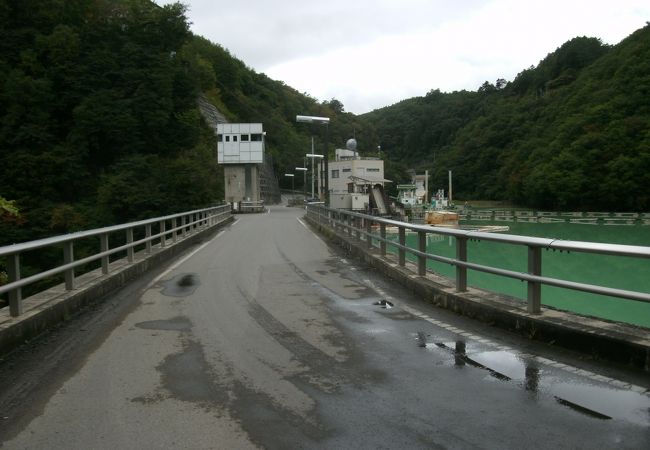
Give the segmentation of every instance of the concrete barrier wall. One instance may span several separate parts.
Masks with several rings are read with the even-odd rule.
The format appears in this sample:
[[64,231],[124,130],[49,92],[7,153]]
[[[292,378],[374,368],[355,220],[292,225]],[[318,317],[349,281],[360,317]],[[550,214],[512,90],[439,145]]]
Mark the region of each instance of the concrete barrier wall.
[[311,219],[307,214],[304,219],[317,231],[332,241],[342,246],[371,266],[416,294],[428,303],[489,324],[513,331],[526,337],[587,354],[592,357],[624,364],[650,372],[650,330],[622,323],[607,321],[543,307],[541,314],[531,314],[527,312],[525,302],[520,300],[484,290],[469,288],[467,292],[457,293],[452,280],[428,272],[425,277],[417,275],[417,266],[407,261],[404,267],[399,266],[397,257],[393,255],[381,256],[379,249],[368,249],[365,241],[337,233],[332,229]]
[[174,243],[169,240],[166,247],[155,246],[150,255],[138,251],[132,264],[123,259],[111,263],[109,275],[102,275],[101,268],[76,277],[77,288],[68,292],[62,284],[24,299],[24,314],[17,317],[10,317],[8,307],[0,311],[0,355],[5,355],[23,343],[39,335],[48,329],[68,319],[85,306],[101,301],[108,295],[144,273],[172,259],[197,243],[209,238],[218,230],[232,222],[232,216],[220,223],[198,231]]

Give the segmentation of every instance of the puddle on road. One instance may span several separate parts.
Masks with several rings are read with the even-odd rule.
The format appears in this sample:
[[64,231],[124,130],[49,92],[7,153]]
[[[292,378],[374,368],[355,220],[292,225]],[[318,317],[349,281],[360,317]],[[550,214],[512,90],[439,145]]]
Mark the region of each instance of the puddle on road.
[[644,426],[650,426],[650,399],[647,395],[628,390],[580,382],[567,382],[554,379],[549,379],[550,390],[557,398],[573,404],[568,406],[577,405],[591,413],[596,413],[607,418],[623,419]]
[[227,400],[227,393],[214,384],[214,378],[212,374],[201,345],[193,341],[187,341],[182,351],[167,357],[157,368],[162,376],[162,384],[173,397],[179,400],[201,404],[206,406],[221,403]]
[[185,274],[180,274],[167,281],[162,282],[163,289],[161,290],[162,295],[173,297],[185,297],[193,294],[200,284],[199,276],[190,272]]
[[512,352],[502,350],[469,352],[465,341],[427,343],[424,332],[417,332],[418,346],[447,351],[454,355],[454,366],[459,369],[468,366],[487,371],[494,377],[503,381],[515,381],[525,390],[536,395],[541,394],[554,399],[557,403],[584,415],[601,420],[619,419],[643,426],[650,426],[650,398],[647,394],[599,383],[568,372],[561,379],[551,374],[552,368],[541,370],[537,362],[527,360]]
[[598,419],[605,420],[611,420],[612,417],[605,415],[587,408],[580,405],[554,395],[555,400],[559,403],[581,413]]
[[453,353],[455,358],[455,366],[462,367],[466,365],[485,370],[493,377],[503,381],[510,381],[513,379],[505,374],[491,367],[481,363],[474,357],[469,357],[466,352],[466,343],[463,341],[456,341],[453,348],[444,343],[436,343],[435,345],[440,348],[444,349]]
[[192,326],[191,322],[186,317],[178,316],[171,319],[165,320],[155,320],[136,323],[135,326],[142,329],[154,330],[175,331],[189,331]]

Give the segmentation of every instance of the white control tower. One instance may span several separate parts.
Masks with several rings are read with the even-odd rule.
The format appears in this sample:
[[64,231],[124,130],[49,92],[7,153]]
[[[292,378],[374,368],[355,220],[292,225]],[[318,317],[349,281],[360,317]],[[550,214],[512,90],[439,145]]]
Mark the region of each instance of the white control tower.
[[251,201],[256,202],[260,200],[260,166],[264,161],[264,131],[261,123],[225,123],[217,125],[218,157],[218,163],[224,165],[225,190],[225,200],[232,203],[237,203],[243,201]]

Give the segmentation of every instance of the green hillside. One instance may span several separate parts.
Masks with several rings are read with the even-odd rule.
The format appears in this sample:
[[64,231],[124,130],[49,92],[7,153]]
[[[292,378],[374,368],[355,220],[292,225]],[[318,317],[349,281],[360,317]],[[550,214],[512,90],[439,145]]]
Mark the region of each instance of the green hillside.
[[475,92],[442,93],[438,90],[359,117],[346,112],[337,99],[320,103],[313,98],[247,67],[222,47],[190,32],[183,4],[160,7],[146,0],[0,0],[0,245],[209,205],[223,199],[223,175],[215,160],[216,144],[213,131],[204,121],[197,106],[196,97],[202,93],[232,121],[263,122],[276,173],[282,174],[302,164],[312,133],[317,137],[317,152],[323,152],[324,127],[295,123],[296,114],[329,116],[330,153],[355,134],[364,153],[373,152],[380,143],[386,163],[386,178],[405,182],[407,168],[433,171],[432,188],[445,187],[447,170],[454,170],[454,191],[459,197],[510,200],[523,205],[567,209],[650,210],[650,75],[650,27],[646,26],[612,48],[593,38],[573,38],[538,64],[521,72],[512,82],[485,83]]
[[550,54],[535,67],[524,70],[510,83],[500,79],[494,84],[486,82],[475,92],[442,93],[436,90],[423,97],[413,98],[361,116],[375,126],[387,158],[405,167],[432,170],[432,187],[445,187],[448,169],[454,172],[454,191],[457,198],[513,201],[517,204],[542,208],[634,211],[650,209],[650,195],[647,189],[650,184],[650,26],[645,26],[614,47],[603,45],[598,39],[582,37],[571,40]]
[[267,133],[268,152],[273,155],[277,174],[299,166],[310,149],[310,133],[324,138],[323,130],[294,122],[296,114],[331,116],[330,147],[343,144],[355,129],[358,137],[372,136],[372,131],[335,100],[323,103],[250,69],[218,45],[190,33],[184,6],[179,3],[162,7],[145,0],[0,0],[0,200],[21,212],[18,217],[5,207],[0,212],[0,245],[205,206],[224,199],[222,172],[216,164],[216,143],[213,131],[205,124],[195,98],[202,92],[232,121],[263,122]]

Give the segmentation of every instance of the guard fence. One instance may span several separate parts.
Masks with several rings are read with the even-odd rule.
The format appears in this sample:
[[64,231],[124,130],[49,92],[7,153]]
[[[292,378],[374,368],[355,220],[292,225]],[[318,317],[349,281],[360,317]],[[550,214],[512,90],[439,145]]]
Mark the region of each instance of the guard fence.
[[[125,252],[127,262],[132,263],[135,258],[136,248],[141,248],[146,255],[172,244],[208,227],[224,222],[231,216],[231,205],[223,205],[119,225],[84,231],[18,244],[0,247],[0,257],[6,260],[8,283],[0,287],[0,294],[8,293],[10,314],[15,317],[23,314],[23,302],[22,289],[63,273],[65,288],[68,291],[75,289],[75,277],[93,262],[100,261],[102,275],[110,274],[110,256]],[[62,252],[63,263],[49,269],[21,279],[21,255],[34,250]],[[99,239],[92,253],[79,259],[75,259],[75,244],[83,241],[87,248],[88,239]],[[121,242],[116,246],[111,246],[111,242]]]
[[[541,285],[545,285],[649,303],[650,297],[648,293],[608,287],[543,276],[542,265],[542,250],[580,252],[621,257],[650,258],[650,247],[563,240],[483,232],[408,223],[363,214],[345,210],[333,209],[320,205],[311,204],[306,206],[308,217],[319,224],[326,226],[336,233],[353,237],[365,242],[367,249],[378,249],[382,257],[386,257],[388,245],[397,249],[397,259],[400,266],[405,266],[407,254],[413,255],[416,261],[418,275],[425,276],[427,272],[427,261],[437,261],[455,266],[455,288],[457,292],[467,291],[467,271],[472,270],[520,280],[527,283],[527,312],[538,315],[541,311],[542,297]],[[485,241],[523,246],[527,247],[527,272],[521,272],[475,263],[468,260],[467,248],[470,241]],[[456,254],[453,258],[427,253],[427,235],[451,236],[455,241]],[[406,245],[406,231],[417,233],[417,249]],[[397,230],[398,240],[388,239],[386,230],[391,227]]]

